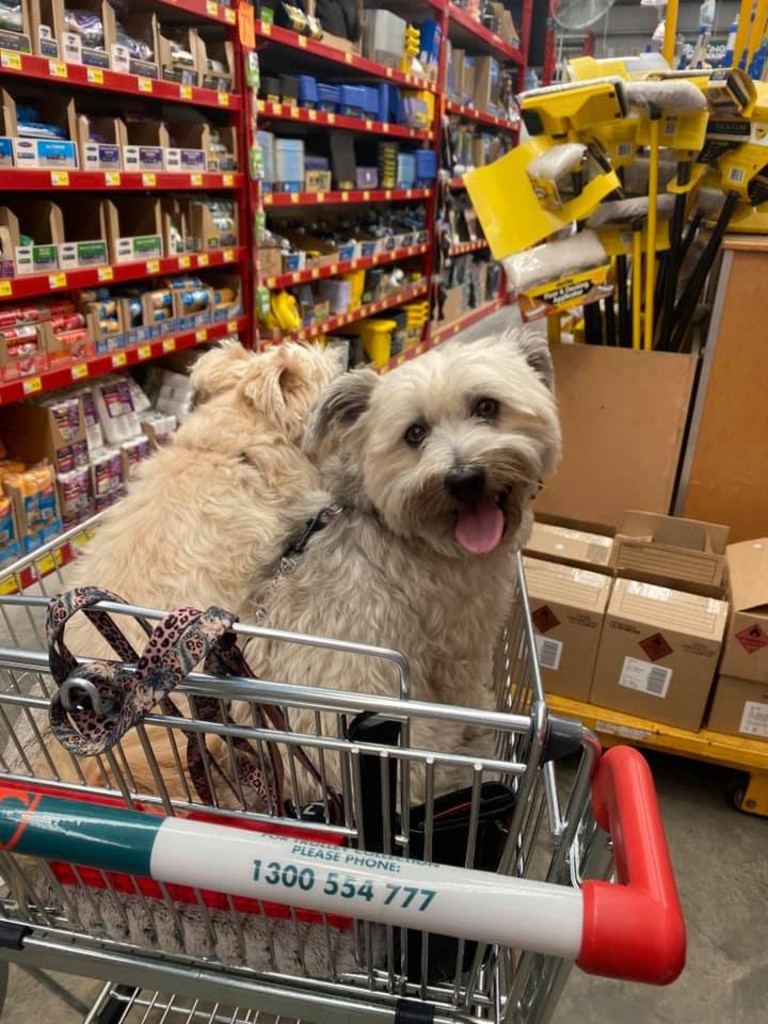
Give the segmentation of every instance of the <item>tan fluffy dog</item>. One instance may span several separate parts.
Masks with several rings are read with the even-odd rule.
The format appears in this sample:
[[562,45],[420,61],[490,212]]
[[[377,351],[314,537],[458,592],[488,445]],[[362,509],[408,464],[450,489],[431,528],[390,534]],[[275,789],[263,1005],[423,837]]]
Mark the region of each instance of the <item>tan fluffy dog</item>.
[[[203,355],[192,370],[196,409],[175,435],[173,443],[150,458],[123,503],[106,514],[92,543],[76,565],[70,585],[94,585],[111,591],[132,604],[162,610],[219,605],[247,621],[253,617],[255,596],[269,578],[288,540],[324,501],[317,472],[299,446],[309,414],[323,389],[342,369],[333,351],[287,343],[258,356],[237,344],[226,344]],[[67,628],[67,642],[80,655],[114,657],[81,614]],[[182,796],[174,757],[165,732],[151,730],[152,749],[173,795]],[[156,790],[135,733],[130,733],[122,745],[139,790]],[[90,782],[102,780],[95,761],[86,758],[82,763]],[[145,641],[141,631],[126,629],[137,645]],[[121,626],[130,627],[130,620],[120,618]]]
[[[366,370],[344,375],[329,386],[311,421],[304,448],[319,461],[324,484],[343,511],[313,537],[295,572],[279,581],[268,597],[270,627],[393,648],[406,654],[410,667],[411,695],[414,699],[481,708],[492,707],[491,679],[493,649],[509,613],[515,578],[514,554],[528,536],[531,523],[530,500],[558,463],[561,439],[547,343],[529,330],[512,330],[502,336],[471,343],[448,343],[382,378]],[[254,640],[248,644],[247,657],[256,674],[281,682],[398,695],[392,664],[282,642]],[[410,741],[422,750],[488,754],[474,731],[415,720]],[[314,732],[313,713],[304,710],[291,714],[294,731]],[[339,786],[339,761],[326,756],[328,775]],[[319,795],[302,786],[301,801]],[[423,796],[423,786],[416,780],[415,797]],[[442,788],[458,780],[444,775]]]

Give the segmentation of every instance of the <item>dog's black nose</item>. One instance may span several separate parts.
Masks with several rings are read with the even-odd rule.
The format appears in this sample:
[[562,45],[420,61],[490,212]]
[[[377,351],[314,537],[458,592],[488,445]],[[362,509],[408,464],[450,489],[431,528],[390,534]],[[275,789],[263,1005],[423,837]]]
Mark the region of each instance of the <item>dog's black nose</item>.
[[466,466],[453,469],[445,476],[445,486],[449,495],[457,501],[467,501],[477,498],[484,492],[486,485],[486,473],[481,467],[473,466]]

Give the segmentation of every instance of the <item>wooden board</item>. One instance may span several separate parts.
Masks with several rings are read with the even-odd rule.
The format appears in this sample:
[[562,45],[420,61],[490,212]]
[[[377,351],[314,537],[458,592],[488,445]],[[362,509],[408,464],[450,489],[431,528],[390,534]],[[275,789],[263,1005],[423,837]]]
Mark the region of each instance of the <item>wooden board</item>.
[[728,524],[731,528],[730,541],[735,542],[768,535],[768,354],[765,341],[765,302],[768,283],[768,253],[763,243],[748,249],[740,247],[733,252],[730,272],[726,260],[723,270],[728,276],[725,284],[723,305],[706,386],[701,398],[701,420],[697,435],[692,439],[687,484],[682,500],[682,514],[689,517]]
[[564,458],[556,477],[535,501],[535,510],[615,527],[627,508],[664,513],[669,512],[695,373],[696,357],[585,345],[553,345],[556,387],[563,427]]

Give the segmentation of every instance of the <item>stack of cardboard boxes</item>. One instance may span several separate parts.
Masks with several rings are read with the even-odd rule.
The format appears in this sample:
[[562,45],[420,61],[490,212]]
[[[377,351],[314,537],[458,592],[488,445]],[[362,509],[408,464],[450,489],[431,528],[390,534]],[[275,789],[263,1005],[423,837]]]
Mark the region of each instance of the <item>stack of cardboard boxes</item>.
[[[710,729],[768,736],[768,651],[768,577],[768,541],[727,547],[727,527],[641,512],[627,512],[615,537],[596,527],[553,520],[538,522],[528,545],[525,568],[544,687],[549,692],[669,726],[695,731],[704,725],[718,665],[725,646],[723,670],[709,717]],[[728,570],[734,614],[729,624]]]

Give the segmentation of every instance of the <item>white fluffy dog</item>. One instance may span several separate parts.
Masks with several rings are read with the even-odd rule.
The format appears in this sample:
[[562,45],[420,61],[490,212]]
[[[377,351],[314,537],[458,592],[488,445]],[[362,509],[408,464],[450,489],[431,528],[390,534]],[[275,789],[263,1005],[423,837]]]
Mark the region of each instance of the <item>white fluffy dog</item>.
[[[311,419],[304,448],[320,466],[324,485],[341,511],[311,539],[295,570],[271,587],[266,598],[270,627],[393,648],[406,654],[410,667],[411,696],[418,700],[485,708],[492,707],[491,681],[493,648],[509,614],[515,579],[514,553],[527,538],[532,519],[528,503],[559,461],[561,439],[547,343],[537,334],[524,328],[472,343],[449,342],[382,378],[367,370],[348,373],[330,384]],[[246,654],[255,673],[285,683],[355,690],[397,696],[397,680],[391,663],[275,641],[252,640]],[[414,722],[410,742],[421,749],[481,754],[477,733],[418,720]],[[312,711],[291,714],[293,730],[314,732]],[[331,781],[338,787],[338,766],[325,759]]]

